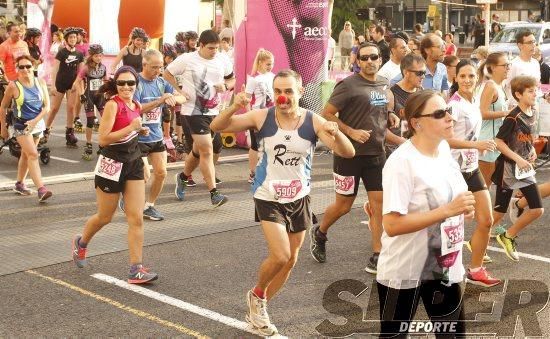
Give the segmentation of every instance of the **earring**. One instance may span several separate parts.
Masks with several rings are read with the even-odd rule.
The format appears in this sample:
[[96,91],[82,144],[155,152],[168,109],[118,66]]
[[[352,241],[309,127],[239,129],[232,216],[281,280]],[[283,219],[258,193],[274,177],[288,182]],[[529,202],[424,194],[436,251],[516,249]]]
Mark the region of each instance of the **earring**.
[[418,122],[416,125],[417,130],[419,128],[421,128],[420,124]]

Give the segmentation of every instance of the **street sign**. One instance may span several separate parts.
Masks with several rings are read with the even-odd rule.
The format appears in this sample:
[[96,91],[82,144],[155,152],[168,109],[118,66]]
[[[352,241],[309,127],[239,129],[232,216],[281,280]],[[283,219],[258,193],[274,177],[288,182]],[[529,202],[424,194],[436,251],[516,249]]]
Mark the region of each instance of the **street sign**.
[[479,4],[496,4],[497,2],[497,0],[476,0],[476,3]]
[[432,18],[437,16],[437,6],[435,5],[430,5],[428,6],[428,10],[427,17],[428,17]]

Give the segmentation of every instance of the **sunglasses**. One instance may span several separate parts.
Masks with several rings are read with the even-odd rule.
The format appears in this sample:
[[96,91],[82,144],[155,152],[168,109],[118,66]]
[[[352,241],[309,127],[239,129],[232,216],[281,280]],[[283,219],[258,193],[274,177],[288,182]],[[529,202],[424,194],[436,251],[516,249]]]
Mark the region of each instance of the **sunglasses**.
[[369,55],[360,55],[359,58],[360,61],[368,61],[369,59],[373,61],[375,61],[379,59],[379,55],[377,54],[371,54]]
[[122,87],[126,85],[130,87],[137,85],[135,80],[117,80],[116,83],[116,85]]
[[420,70],[416,71],[412,70],[407,70],[410,72],[415,74],[416,76],[421,77],[426,75],[426,70]]
[[430,114],[420,114],[416,116],[416,118],[429,117],[431,117],[435,119],[440,119],[444,118],[447,114],[452,115],[452,108],[450,107],[446,107],[448,108],[437,110]]
[[30,69],[34,66],[28,64],[26,65],[19,65],[16,67],[20,70],[26,69]]

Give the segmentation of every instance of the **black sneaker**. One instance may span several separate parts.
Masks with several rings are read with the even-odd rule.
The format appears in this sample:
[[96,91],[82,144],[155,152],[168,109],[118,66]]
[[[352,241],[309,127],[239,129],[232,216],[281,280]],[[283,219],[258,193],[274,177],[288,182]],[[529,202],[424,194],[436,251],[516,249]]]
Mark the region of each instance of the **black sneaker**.
[[369,259],[369,261],[366,267],[365,266],[365,271],[372,274],[376,274],[377,272],[377,267],[379,255],[381,253],[373,253]]
[[309,229],[310,237],[310,252],[312,256],[317,262],[322,263],[326,262],[326,251],[325,244],[327,240],[327,236],[319,231],[319,226],[314,226]]
[[197,185],[195,181],[193,179],[191,175],[189,177],[188,175],[187,183],[187,187],[195,187]]

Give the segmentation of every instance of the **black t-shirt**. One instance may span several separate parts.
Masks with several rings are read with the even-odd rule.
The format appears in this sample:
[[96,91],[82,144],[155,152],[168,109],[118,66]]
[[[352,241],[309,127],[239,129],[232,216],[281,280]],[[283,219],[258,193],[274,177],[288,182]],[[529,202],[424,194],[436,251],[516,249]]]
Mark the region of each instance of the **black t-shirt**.
[[56,84],[63,84],[67,85],[71,84],[75,81],[77,74],[79,64],[84,61],[84,55],[80,52],[76,50],[74,51],[69,51],[66,47],[59,50],[55,58],[60,61],[59,69],[57,75],[56,80]]
[[344,123],[354,129],[371,130],[371,135],[369,140],[365,143],[361,144],[348,137],[354,146],[357,155],[380,155],[384,153],[384,143],[387,125],[388,115],[387,108],[388,98],[387,91],[389,91],[387,80],[378,76],[376,81],[368,81],[359,74],[355,74],[346,78],[337,84],[328,102],[338,109],[338,117]]
[[541,69],[540,67],[541,73],[541,84],[549,84],[550,82],[550,66],[544,62],[541,62]]
[[383,39],[376,43],[380,51],[380,53],[382,57],[382,65],[389,61],[390,57],[390,51],[389,46],[385,40]]
[[533,136],[534,132],[534,128],[536,121],[535,116],[527,116],[517,105],[505,118],[502,125],[497,133],[496,138],[503,140],[511,150],[525,159],[528,159],[534,148],[533,144],[534,140]]
[[[397,84],[395,84],[389,89],[392,91],[394,98],[394,111],[396,115],[400,118],[400,126],[395,128],[390,128],[391,132],[398,136],[405,137],[405,132],[408,131],[407,122],[404,112],[404,107],[407,99],[412,93],[406,91]],[[386,143],[387,150],[392,151],[396,149],[397,145]]]

